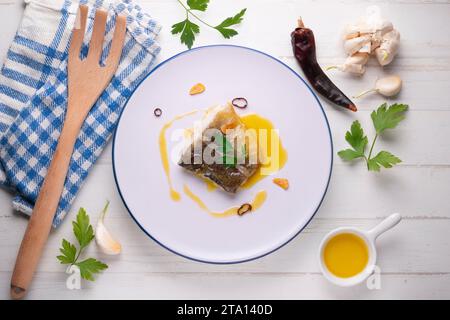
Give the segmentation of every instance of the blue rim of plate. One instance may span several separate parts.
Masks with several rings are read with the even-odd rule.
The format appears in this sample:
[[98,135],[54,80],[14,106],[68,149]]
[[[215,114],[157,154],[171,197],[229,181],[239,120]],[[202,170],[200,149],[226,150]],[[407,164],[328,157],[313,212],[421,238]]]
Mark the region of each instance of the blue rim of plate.
[[[328,190],[329,184],[331,179],[333,163],[333,143],[331,131],[327,116],[316,94],[305,80],[301,76],[285,63],[274,57],[264,52],[251,48],[237,45],[221,44],[209,45],[197,47],[192,49],[183,51],[167,59],[159,64],[146,75],[139,83],[130,95],[120,114],[113,138],[112,153],[112,164],[115,183],[120,196],[125,207],[132,218],[139,227],[145,234],[162,247],[175,254],[190,260],[203,263],[220,265],[237,264],[252,261],[266,256],[278,250],[286,245],[299,235],[304,230],[314,217],[319,209],[323,201]],[[330,141],[331,157],[329,175],[326,187],[320,201],[311,217],[299,231],[284,243],[273,249],[265,253],[258,256],[242,260],[234,261],[220,262],[203,260],[191,257],[180,253],[168,247],[151,235],[136,219],[129,208],[123,196],[117,179],[115,163],[115,147],[116,137],[121,117],[134,93],[144,81],[163,65],[180,56],[191,52],[212,47],[230,47],[243,49],[255,52],[263,55],[279,63],[289,70],[301,80],[313,95],[317,102],[322,112],[328,130]]]

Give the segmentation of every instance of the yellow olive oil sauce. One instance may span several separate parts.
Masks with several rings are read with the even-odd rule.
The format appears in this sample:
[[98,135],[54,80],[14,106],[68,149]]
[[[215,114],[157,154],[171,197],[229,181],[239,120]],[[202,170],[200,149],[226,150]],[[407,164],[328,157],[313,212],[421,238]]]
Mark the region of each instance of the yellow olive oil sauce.
[[325,246],[323,256],[326,268],[334,275],[341,278],[350,278],[362,272],[368,263],[369,255],[367,244],[361,237],[351,233],[341,233],[329,239]]
[[[240,116],[247,129],[253,129],[256,131],[257,135],[258,150],[265,150],[268,158],[269,162],[260,166],[256,173],[249,178],[241,187],[245,189],[248,189],[267,176],[272,174],[282,169],[286,163],[288,157],[287,152],[283,147],[279,135],[274,130],[271,140],[271,132],[275,129],[271,121],[257,114],[252,113]],[[259,139],[259,130],[264,130],[268,133],[265,145],[262,145]],[[278,150],[278,154],[272,155],[272,150]],[[272,143],[278,144],[273,146]]]
[[[225,210],[221,212],[214,211],[210,210],[206,204],[202,201],[200,197],[193,192],[187,185],[184,185],[184,193],[192,200],[204,211],[215,217],[226,217],[234,215],[237,215],[238,210],[240,206],[234,206]],[[251,203],[249,203],[252,207],[252,212],[256,210],[262,206],[265,201],[267,197],[267,192],[263,190],[257,193]]]
[[171,120],[164,124],[160,132],[159,139],[159,144],[160,154],[161,160],[166,177],[168,182],[171,199],[178,202],[181,198],[180,194],[173,188],[172,179],[171,180],[170,169],[169,158],[167,149],[166,132],[173,124],[174,122],[183,118],[189,116],[198,112],[198,110],[193,110],[193,111],[182,114],[175,117]]

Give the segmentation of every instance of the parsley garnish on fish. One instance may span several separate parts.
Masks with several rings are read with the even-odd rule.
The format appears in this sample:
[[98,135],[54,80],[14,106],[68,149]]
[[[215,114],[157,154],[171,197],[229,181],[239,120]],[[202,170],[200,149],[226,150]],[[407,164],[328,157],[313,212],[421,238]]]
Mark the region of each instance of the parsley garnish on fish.
[[[218,150],[222,156],[222,163],[223,165],[235,167],[238,161],[238,158],[236,154],[235,149],[232,144],[227,138],[225,134],[217,133],[214,137],[214,141],[217,145],[218,146]],[[241,146],[244,148],[241,150],[245,150],[245,146]],[[245,157],[245,152],[243,154]]]

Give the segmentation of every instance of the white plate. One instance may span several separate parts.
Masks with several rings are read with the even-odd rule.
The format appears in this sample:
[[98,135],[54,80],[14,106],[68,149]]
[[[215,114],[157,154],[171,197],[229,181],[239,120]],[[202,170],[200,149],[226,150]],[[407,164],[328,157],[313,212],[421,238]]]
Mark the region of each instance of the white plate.
[[[220,45],[203,47],[181,53],[162,63],[142,82],[129,100],[123,112],[114,138],[113,155],[113,165],[116,182],[122,198],[129,212],[144,232],[164,247],[175,253],[194,260],[212,263],[234,263],[248,261],[271,253],[291,240],[307,225],[318,209],[327,190],[332,168],[332,142],[328,122],[320,103],[303,79],[291,69],[276,59],[261,52],[243,47]],[[172,162],[171,169],[174,184],[182,196],[180,203],[170,200],[166,178],[160,160],[158,138],[162,125],[177,115],[199,108],[204,108],[229,101],[235,97],[246,97],[249,102],[248,108],[240,112],[255,112],[270,119],[279,132],[283,144],[288,153],[287,165],[275,176],[289,178],[290,189],[286,192],[273,184],[272,177],[267,177],[249,190],[242,190],[234,198],[219,190],[211,192],[206,190],[204,183]],[[221,210],[250,201],[256,192],[263,189],[268,191],[267,201],[259,210],[240,217],[215,218],[203,211],[181,192],[185,182],[214,210]],[[167,133],[168,138],[172,129],[189,127],[201,115],[195,115],[176,122]],[[206,85],[206,91],[200,95],[188,96],[190,86],[200,81]],[[157,106],[163,110],[162,117],[154,117],[154,110]]]

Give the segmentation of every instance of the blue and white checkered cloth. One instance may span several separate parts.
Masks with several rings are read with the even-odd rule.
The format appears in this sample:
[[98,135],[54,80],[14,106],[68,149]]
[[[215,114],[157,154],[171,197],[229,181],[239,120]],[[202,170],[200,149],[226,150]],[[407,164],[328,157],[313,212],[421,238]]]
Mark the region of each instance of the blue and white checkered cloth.
[[[30,214],[55,149],[63,122],[67,103],[67,66],[68,46],[78,7],[78,1],[58,0],[25,0],[28,2],[21,25],[9,50],[0,75],[0,184],[18,194],[13,198],[13,207],[18,210]],[[160,49],[155,39],[161,27],[138,6],[127,0],[85,0],[80,2],[90,6],[87,34],[88,40],[93,26],[94,9],[102,8],[110,12],[107,24],[106,43],[103,57],[107,56],[107,52],[111,41],[115,21],[114,16],[120,14],[127,17],[127,32],[121,60],[117,71],[112,80],[89,113],[76,142],[64,188],[53,223],[54,228],[58,226],[70,208],[72,202],[89,171],[110,138],[117,124],[119,115],[127,100],[137,85],[149,72]],[[86,40],[81,54],[86,56],[87,50]]]

